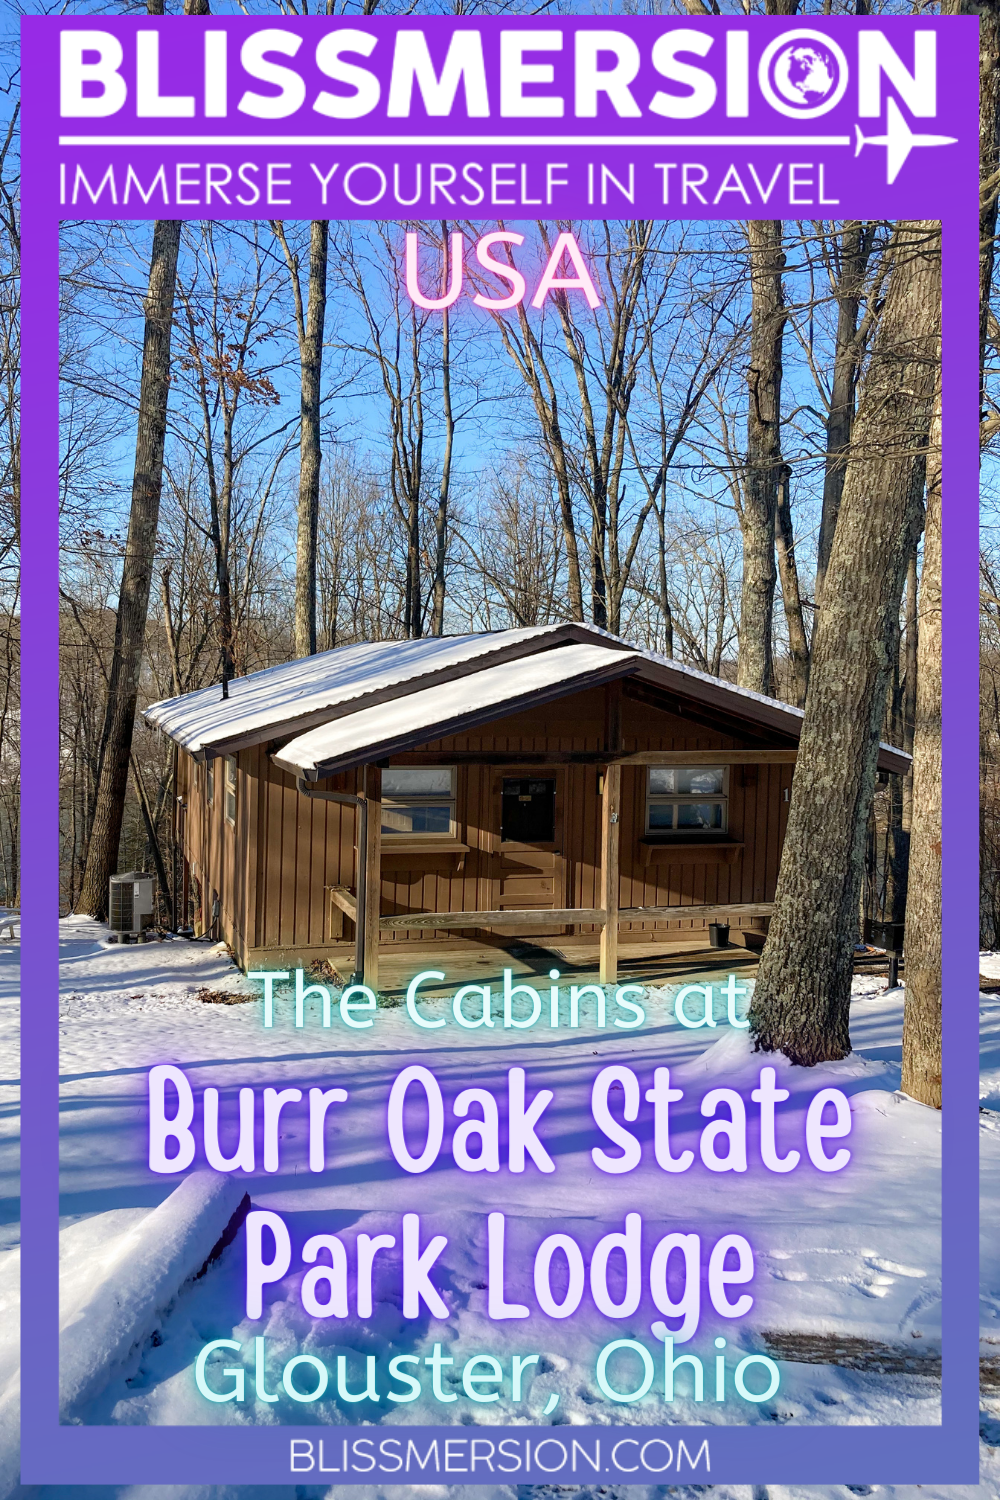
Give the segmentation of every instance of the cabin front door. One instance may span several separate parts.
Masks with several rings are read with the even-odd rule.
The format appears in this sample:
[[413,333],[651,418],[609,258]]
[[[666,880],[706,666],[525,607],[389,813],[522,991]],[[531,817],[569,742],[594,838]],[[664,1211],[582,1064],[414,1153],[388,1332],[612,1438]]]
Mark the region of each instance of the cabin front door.
[[[533,910],[565,908],[565,861],[562,849],[563,807],[563,776],[560,768],[540,770],[512,768],[495,775],[492,800],[494,813],[491,866],[494,910]],[[554,927],[541,920],[538,926],[503,929],[499,931],[526,936],[565,931],[562,926]]]

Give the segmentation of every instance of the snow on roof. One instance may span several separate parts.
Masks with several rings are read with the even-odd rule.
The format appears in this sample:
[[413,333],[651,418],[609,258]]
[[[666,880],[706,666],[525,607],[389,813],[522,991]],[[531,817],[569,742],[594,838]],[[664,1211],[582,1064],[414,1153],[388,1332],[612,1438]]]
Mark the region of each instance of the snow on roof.
[[426,688],[390,702],[365,708],[298,736],[273,755],[274,762],[284,770],[310,780],[360,762],[381,759],[412,740],[416,733],[427,742],[494,717],[501,707],[512,712],[521,702],[537,701],[540,695],[559,696],[552,689],[576,690],[621,675],[639,660],[639,653],[628,653],[602,646],[576,644],[483,669],[455,681]]
[[[191,755],[228,753],[263,740],[294,734],[299,745],[308,734],[347,716],[356,721],[359,710],[395,703],[434,687],[434,691],[479,673],[490,660],[526,665],[530,658],[588,643],[632,660],[641,678],[712,708],[798,739],[804,711],[646,649],[635,647],[593,624],[563,623],[454,637],[366,643],[342,647],[279,665],[230,682],[228,699],[223,701],[219,684],[155,704],[143,712],[148,723],[164,731]],[[906,772],[911,759],[904,750],[880,744],[880,768]]]
[[269,668],[229,682],[229,697],[223,701],[219,684],[154,704],[143,712],[148,723],[162,730],[191,755],[242,736],[265,738],[267,729],[310,716],[379,691],[519,645],[527,650],[547,644],[545,637],[564,627],[545,626],[463,636],[365,643],[337,648]]

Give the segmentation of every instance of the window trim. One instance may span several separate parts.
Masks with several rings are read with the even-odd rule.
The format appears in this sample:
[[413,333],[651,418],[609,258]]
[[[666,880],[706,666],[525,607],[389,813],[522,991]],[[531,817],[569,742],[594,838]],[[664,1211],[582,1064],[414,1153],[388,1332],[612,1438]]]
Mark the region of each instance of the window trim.
[[[432,795],[404,794],[383,794],[381,799],[382,817],[381,838],[385,844],[403,840],[424,843],[458,842],[460,835],[457,811],[458,793],[458,766],[445,764],[429,766],[393,766],[393,770],[411,769],[416,770],[441,771],[447,770],[450,775],[451,789],[449,794],[441,793]],[[449,831],[416,832],[403,830],[387,830],[384,824],[385,808],[410,808],[449,805],[451,812]]]
[[[708,839],[729,834],[729,783],[730,767],[723,765],[672,765],[668,767],[678,772],[689,771],[703,772],[712,771],[722,771],[722,789],[720,793],[697,795],[686,793],[653,793],[650,786],[652,772],[664,768],[652,766],[646,767],[645,788],[644,837],[661,837],[665,839]],[[675,824],[668,829],[650,827],[650,810],[656,806],[702,805],[720,803],[722,810],[721,826],[717,828],[679,827]]]
[[[224,818],[226,823],[235,828],[238,810],[238,762],[234,756],[224,756],[223,806]],[[232,812],[230,815],[230,800],[232,804]]]

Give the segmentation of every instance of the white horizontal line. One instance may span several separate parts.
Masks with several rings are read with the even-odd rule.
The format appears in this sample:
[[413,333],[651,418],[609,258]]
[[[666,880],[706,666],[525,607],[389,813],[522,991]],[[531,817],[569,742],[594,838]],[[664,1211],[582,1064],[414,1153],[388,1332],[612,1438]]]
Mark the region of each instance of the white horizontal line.
[[132,135],[128,136],[61,136],[59,146],[137,147],[142,146],[180,147],[267,147],[275,151],[285,147],[424,147],[503,147],[513,149],[521,147],[654,147],[671,148],[679,146],[732,147],[849,146],[853,142],[850,136],[576,136],[309,136],[167,136]]

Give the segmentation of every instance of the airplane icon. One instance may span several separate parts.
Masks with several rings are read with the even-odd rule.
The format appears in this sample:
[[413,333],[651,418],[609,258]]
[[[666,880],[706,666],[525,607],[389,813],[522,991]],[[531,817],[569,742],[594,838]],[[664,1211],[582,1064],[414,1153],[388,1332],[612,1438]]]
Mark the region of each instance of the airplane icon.
[[859,155],[864,145],[881,145],[887,147],[887,184],[892,185],[914,147],[947,145],[956,143],[956,138],[938,135],[914,134],[905,120],[894,99],[890,95],[887,105],[886,134],[878,136],[864,136],[859,125],[855,125],[856,138],[855,157]]

